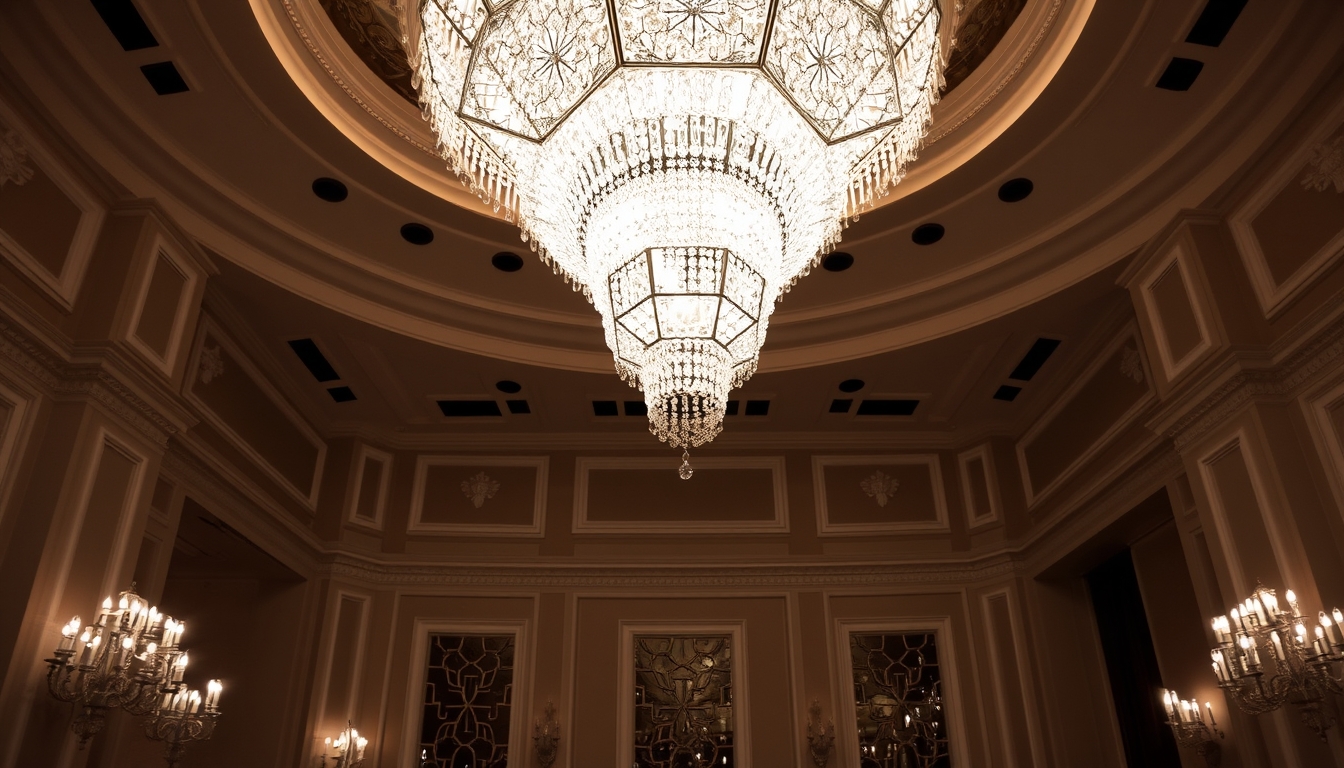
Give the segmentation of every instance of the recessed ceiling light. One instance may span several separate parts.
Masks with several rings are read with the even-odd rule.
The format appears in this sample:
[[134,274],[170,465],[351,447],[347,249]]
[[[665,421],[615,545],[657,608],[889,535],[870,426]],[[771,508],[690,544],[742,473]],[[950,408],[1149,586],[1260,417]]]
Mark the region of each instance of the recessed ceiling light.
[[823,258],[822,265],[823,269],[833,272],[841,272],[846,270],[852,266],[854,262],[854,258],[851,254],[844,252],[832,252]]
[[434,237],[433,231],[428,227],[422,224],[416,223],[407,223],[401,227],[400,232],[403,239],[412,244],[419,245],[426,245],[433,241]]
[[848,379],[841,382],[838,387],[842,392],[849,393],[853,393],[863,389],[866,384],[862,379]]
[[515,272],[520,270],[524,264],[523,259],[517,254],[510,252],[500,252],[491,257],[491,264],[497,269],[504,272]]
[[508,394],[518,393],[522,389],[522,385],[512,380],[501,380],[496,383],[496,388],[501,392]]
[[998,196],[1001,201],[1009,203],[1019,202],[1029,196],[1034,191],[1034,183],[1028,178],[1015,178],[1003,183],[998,191]]
[[912,233],[912,241],[919,245],[931,245],[941,240],[945,233],[945,229],[942,225],[935,223],[926,223],[914,229]]
[[327,177],[322,177],[312,181],[312,190],[315,195],[324,201],[335,203],[343,201],[348,197],[348,188],[344,183],[336,179]]

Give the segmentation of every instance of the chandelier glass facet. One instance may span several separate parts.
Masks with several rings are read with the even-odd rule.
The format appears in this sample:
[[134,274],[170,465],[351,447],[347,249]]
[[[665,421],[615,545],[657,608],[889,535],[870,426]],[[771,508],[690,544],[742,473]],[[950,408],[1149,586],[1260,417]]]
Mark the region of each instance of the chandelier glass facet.
[[925,137],[943,77],[937,0],[423,0],[412,59],[425,117],[438,135],[440,152],[467,185],[522,229],[524,240],[597,307],[621,377],[644,391],[653,434],[676,447],[700,446],[720,433],[728,392],[753,374],[774,303],[839,239],[842,227],[898,183]]

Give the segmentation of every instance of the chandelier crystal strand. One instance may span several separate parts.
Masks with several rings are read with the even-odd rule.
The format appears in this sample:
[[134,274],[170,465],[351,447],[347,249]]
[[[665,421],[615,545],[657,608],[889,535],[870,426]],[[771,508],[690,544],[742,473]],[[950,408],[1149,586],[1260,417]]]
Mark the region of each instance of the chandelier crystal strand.
[[707,0],[690,4],[668,0],[519,0],[487,4],[482,0],[423,0],[411,58],[423,108],[449,166],[482,200],[517,223],[528,246],[598,309],[619,374],[645,394],[652,433],[675,448],[699,447],[720,433],[729,392],[754,374],[773,306],[839,240],[844,226],[898,184],[926,135],[943,76],[938,0]]

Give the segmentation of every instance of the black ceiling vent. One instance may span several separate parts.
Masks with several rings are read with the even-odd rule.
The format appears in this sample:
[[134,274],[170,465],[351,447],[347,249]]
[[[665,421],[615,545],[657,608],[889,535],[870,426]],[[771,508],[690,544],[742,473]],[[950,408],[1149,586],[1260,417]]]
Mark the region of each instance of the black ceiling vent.
[[624,410],[625,416],[636,416],[643,417],[647,416],[647,406],[645,402],[641,401],[623,401]]
[[130,0],[93,0],[93,6],[125,52],[155,47],[159,45],[144,19]]
[[491,265],[498,270],[508,273],[515,272],[521,270],[524,265],[523,259],[517,254],[510,252],[500,252],[491,257]]
[[1029,196],[1034,191],[1034,183],[1028,178],[1020,177],[1003,182],[998,191],[998,196],[1001,201],[1009,203],[1019,202]]
[[445,417],[501,417],[502,413],[497,402],[493,400],[438,400],[437,405]]
[[595,416],[603,417],[608,416],[619,416],[618,403],[614,400],[600,400],[598,401],[592,401],[593,412]]
[[530,406],[527,400],[523,399],[511,399],[506,401],[506,405],[511,415],[526,415],[531,413]]
[[403,225],[400,229],[400,233],[403,239],[409,243],[422,246],[427,245],[433,241],[434,237],[434,232],[427,226],[419,223],[412,222]]
[[993,395],[993,399],[1012,402],[1021,392],[1023,388],[1009,385],[1001,385]]
[[911,399],[866,399],[861,401],[856,414],[862,416],[912,416],[920,401]]
[[769,412],[771,400],[749,400],[746,402],[745,413],[746,416],[767,416]]
[[336,403],[341,403],[353,401],[357,399],[351,388],[347,386],[331,387],[327,391]]
[[140,69],[147,80],[156,93],[161,96],[176,94],[188,91],[189,87],[171,60],[143,65]]
[[312,182],[312,191],[316,196],[325,201],[335,203],[344,201],[348,196],[348,187],[342,182],[336,179],[328,177],[320,177]]
[[847,414],[851,407],[853,400],[851,399],[833,399],[829,408],[829,413],[836,414]]
[[1060,340],[1039,337],[1010,374],[1009,378],[1021,381],[1030,381],[1050,357],[1060,344]]
[[521,391],[522,385],[515,381],[509,380],[501,380],[495,383],[496,390],[506,394],[515,394]]
[[730,400],[726,403],[725,410],[726,416],[736,416],[739,412],[739,401],[735,400]]
[[327,382],[341,378],[311,338],[306,338],[290,340],[288,344],[304,365],[318,382]]
[[911,238],[915,244],[923,246],[931,245],[941,240],[945,233],[945,229],[943,225],[936,223],[926,223],[915,228],[912,233]]
[[1156,87],[1167,90],[1183,92],[1189,90],[1202,70],[1204,64],[1200,61],[1186,58],[1174,57],[1156,83]]
[[1185,42],[1204,46],[1215,47],[1220,45],[1246,5],[1247,0],[1209,0],[1187,37]]
[[821,265],[826,271],[839,272],[849,269],[854,264],[854,258],[851,254],[844,252],[832,252],[822,259]]
[[842,381],[838,386],[841,391],[847,393],[853,393],[863,389],[866,384],[863,380],[855,378]]

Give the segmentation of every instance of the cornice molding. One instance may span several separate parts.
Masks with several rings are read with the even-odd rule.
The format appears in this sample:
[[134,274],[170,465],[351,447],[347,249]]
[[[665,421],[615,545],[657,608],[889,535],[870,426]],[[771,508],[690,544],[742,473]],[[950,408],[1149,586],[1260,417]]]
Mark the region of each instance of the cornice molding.
[[1344,352],[1344,297],[1337,297],[1321,310],[1330,317],[1303,341],[1301,335],[1293,338],[1297,344],[1285,344],[1286,350],[1274,356],[1280,360],[1274,368],[1242,368],[1243,360],[1224,358],[1223,363],[1207,378],[1228,377],[1192,406],[1186,409],[1162,429],[1174,442],[1175,447],[1179,452],[1237,413],[1251,401],[1264,398],[1285,399],[1293,397],[1327,370],[1337,368]]
[[92,399],[156,444],[166,446],[170,437],[180,431],[179,421],[168,417],[160,408],[143,398],[128,384],[105,368],[102,361],[76,364],[63,360],[59,354],[38,344],[25,330],[0,319],[0,356],[25,372],[54,399]]
[[1021,569],[1018,560],[1001,555],[966,562],[746,564],[733,566],[699,564],[685,565],[581,565],[567,566],[547,564],[504,566],[493,563],[456,563],[450,564],[375,562],[337,553],[325,569],[330,577],[383,586],[461,586],[527,588],[546,587],[608,587],[621,588],[676,587],[704,589],[807,587],[868,587],[910,584],[963,584],[1011,577]]

